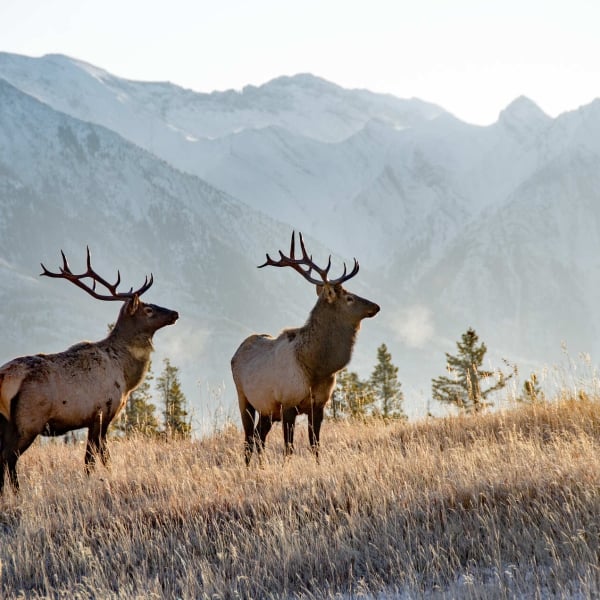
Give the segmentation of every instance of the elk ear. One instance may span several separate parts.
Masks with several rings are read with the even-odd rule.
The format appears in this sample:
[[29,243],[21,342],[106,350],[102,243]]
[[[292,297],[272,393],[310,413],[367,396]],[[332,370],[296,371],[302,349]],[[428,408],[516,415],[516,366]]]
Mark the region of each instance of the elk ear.
[[139,297],[136,293],[128,302],[128,313],[133,316],[138,309],[139,305]]
[[334,287],[328,284],[318,285],[317,284],[316,289],[317,295],[329,303],[333,303],[336,299],[337,295]]

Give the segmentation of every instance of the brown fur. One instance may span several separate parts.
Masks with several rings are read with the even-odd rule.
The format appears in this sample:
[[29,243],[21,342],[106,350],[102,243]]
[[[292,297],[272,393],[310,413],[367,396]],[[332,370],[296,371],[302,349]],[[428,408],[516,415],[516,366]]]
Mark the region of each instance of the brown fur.
[[[311,448],[318,455],[319,434],[325,405],[331,397],[337,372],[348,364],[362,319],[374,316],[380,310],[377,304],[348,292],[340,285],[317,285],[318,299],[305,325],[301,328],[285,330],[276,338],[266,335],[252,335],[241,344],[231,360],[232,372],[238,395],[239,406],[245,433],[245,457],[248,464],[255,444],[259,453],[273,421],[283,420],[286,454],[293,452],[293,434],[295,418],[298,414],[307,414],[309,419],[309,433]],[[259,415],[258,423],[254,424],[256,411]]]
[[175,322],[179,316],[176,312],[155,305],[145,304],[135,296],[123,305],[114,328],[105,339],[95,343],[81,342],[58,354],[41,354],[17,358],[0,367],[0,494],[2,491],[6,469],[14,488],[18,489],[16,466],[18,458],[39,435],[59,435],[75,429],[88,427],[88,437],[85,460],[87,470],[92,469],[97,453],[105,465],[109,457],[106,445],[107,428],[125,404],[130,392],[141,383],[149,365],[153,334],[160,328]]

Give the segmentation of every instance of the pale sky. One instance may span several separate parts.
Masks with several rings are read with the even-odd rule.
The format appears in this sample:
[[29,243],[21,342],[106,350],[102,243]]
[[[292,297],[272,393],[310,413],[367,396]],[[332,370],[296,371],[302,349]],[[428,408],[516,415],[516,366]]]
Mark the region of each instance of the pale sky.
[[347,88],[362,88],[406,98],[415,97],[438,104],[466,122],[489,125],[514,98],[525,94],[551,116],[575,109],[600,95],[600,2],[596,0],[363,0],[211,0],[0,0],[0,51],[34,56],[57,52],[89,62],[117,76],[146,81],[167,81],[202,92],[259,85],[278,76],[309,72]]

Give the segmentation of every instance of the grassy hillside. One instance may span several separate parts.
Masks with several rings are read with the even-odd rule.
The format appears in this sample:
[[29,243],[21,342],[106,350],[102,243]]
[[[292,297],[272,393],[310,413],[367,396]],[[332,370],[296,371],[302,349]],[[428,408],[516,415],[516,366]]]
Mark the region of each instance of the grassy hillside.
[[242,461],[242,433],[232,428],[199,442],[164,443],[138,440],[112,441],[113,469],[100,469],[88,479],[83,473],[83,447],[37,443],[20,461],[22,495],[7,494],[0,502],[0,597],[161,598],[413,598],[598,597],[600,586],[600,400],[577,399],[493,414],[428,420],[417,424],[324,423],[322,461],[318,466],[308,452],[305,423],[298,434],[298,455],[283,465],[280,427],[271,432],[265,467],[246,469]]

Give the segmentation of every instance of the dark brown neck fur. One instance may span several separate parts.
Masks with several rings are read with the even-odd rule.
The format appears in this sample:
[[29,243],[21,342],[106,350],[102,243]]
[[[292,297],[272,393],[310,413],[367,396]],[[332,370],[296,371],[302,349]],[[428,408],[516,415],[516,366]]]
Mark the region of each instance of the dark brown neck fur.
[[320,299],[313,309],[305,325],[298,330],[298,359],[305,369],[312,383],[319,381],[331,375],[346,366],[350,360],[360,323],[349,323],[341,318],[335,307]]

